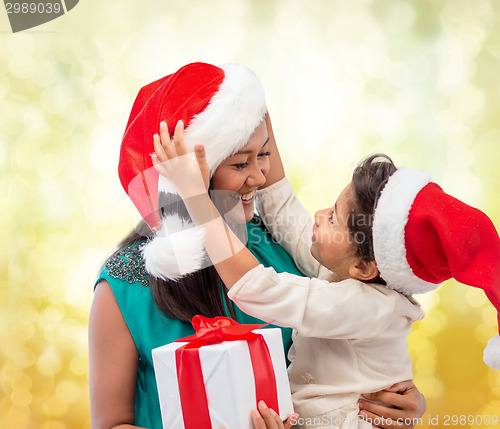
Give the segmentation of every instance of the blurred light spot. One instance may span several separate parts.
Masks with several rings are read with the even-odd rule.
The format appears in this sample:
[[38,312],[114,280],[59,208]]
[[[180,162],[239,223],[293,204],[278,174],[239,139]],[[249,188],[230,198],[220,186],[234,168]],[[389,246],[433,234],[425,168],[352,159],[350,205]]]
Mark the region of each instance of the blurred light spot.
[[416,13],[414,8],[412,4],[408,2],[399,2],[395,3],[392,3],[392,6],[389,11],[386,21],[390,31],[397,34],[400,33],[404,33],[410,31],[415,22],[416,17]]
[[461,88],[472,74],[471,63],[459,42],[455,41],[454,43],[450,43],[443,48],[447,50],[443,53],[446,60],[442,66],[439,78],[439,88],[440,92],[446,95],[450,95],[461,90]]
[[442,396],[447,391],[441,380],[436,377],[432,376],[415,376],[414,381],[417,386],[421,392],[425,392],[425,397],[428,403],[431,400],[436,400]]
[[58,220],[63,219],[66,217],[69,210],[69,204],[63,192],[63,183],[56,179],[44,179],[38,186],[38,190],[39,196],[42,201],[50,201],[50,204],[44,204],[42,207],[45,213],[44,214],[45,219],[49,219]]
[[29,390],[25,389],[14,389],[10,396],[10,398],[13,404],[17,406],[28,406],[31,404],[32,400],[32,395]]
[[63,416],[66,412],[68,407],[68,403],[65,401],[61,400],[58,396],[54,395],[51,396],[45,400],[45,405],[46,405],[48,409],[49,415],[58,417]]
[[496,185],[500,185],[500,169],[498,163],[498,156],[494,156],[494,154],[499,154],[498,150],[500,142],[500,129],[488,131],[486,133],[482,134],[474,145],[473,152],[473,168],[480,178],[486,182],[495,184]]
[[465,119],[480,111],[484,108],[485,100],[484,95],[481,90],[471,85],[464,85],[461,89],[460,93],[454,99],[451,105],[453,113],[460,118]]
[[406,114],[412,114],[418,111],[422,104],[422,98],[420,93],[416,88],[408,87],[409,88],[404,88],[397,92],[396,99],[395,98],[397,109]]
[[376,52],[368,53],[363,63],[365,72],[369,76],[373,78],[380,79],[384,79],[388,76],[390,68],[390,62],[386,55],[380,52]]
[[56,86],[46,88],[41,95],[41,103],[42,107],[46,112],[56,114],[65,114],[69,99],[68,98],[68,94],[63,93],[61,89]]
[[403,63],[399,62],[394,62],[396,63],[391,64],[387,80],[393,85],[397,87],[403,87],[409,85],[412,79],[412,74],[410,68]]
[[497,321],[497,316],[498,314],[494,306],[487,306],[482,312],[482,319],[485,323],[490,325],[495,326]]
[[[118,159],[119,149],[119,141],[117,137],[117,130],[107,125],[100,125],[92,132],[92,147],[90,153],[90,159],[92,164],[97,170],[102,172],[113,171],[116,169],[116,160]],[[151,148],[152,144],[152,137],[151,140]]]
[[61,359],[58,353],[54,347],[50,346],[47,349],[37,360],[36,366],[40,374],[47,376],[53,376],[59,372],[62,364]]
[[32,57],[24,56],[14,56],[10,61],[9,67],[12,74],[16,77],[20,79],[27,79],[32,77],[34,73],[35,63],[34,65],[34,60]]
[[88,369],[88,356],[86,355],[76,355],[71,359],[70,364],[70,368],[73,373],[77,375],[83,375],[87,373]]
[[11,428],[21,429],[27,427],[28,427],[29,419],[31,413],[29,407],[24,405],[12,405],[9,410],[6,416],[3,417],[2,420],[5,418],[7,425],[6,427]]
[[55,394],[59,400],[59,401],[64,402],[68,402],[66,403],[72,402],[79,397],[81,388],[75,381],[69,380],[63,380],[57,384],[55,390]]
[[487,341],[491,338],[492,338],[495,333],[494,327],[490,324],[487,324],[483,322],[484,323],[478,323],[474,331],[475,337],[478,341],[479,342],[485,346],[486,346]]
[[398,112],[391,108],[387,107],[378,112],[377,119],[377,125],[379,134],[384,144],[391,146],[399,145],[405,137],[405,127]]
[[8,46],[10,53],[14,56],[20,55],[27,56],[32,56],[35,51],[35,43],[34,38],[32,35],[24,33],[25,34],[16,34],[16,37],[12,37],[8,39]]
[[446,328],[447,324],[447,318],[442,312],[434,311],[428,314],[424,319],[421,324],[421,328],[425,334],[429,337],[437,334],[441,331]]
[[74,76],[76,77],[71,78],[68,84],[67,90],[71,95],[72,100],[77,100],[81,101],[86,99],[91,95],[92,89],[90,84],[87,79],[83,78],[79,76]]
[[485,303],[489,302],[486,297],[483,291],[479,289],[473,288],[469,288],[467,291],[465,296],[467,303],[473,307],[480,307],[484,305]]
[[23,374],[20,378],[12,382],[11,383],[13,389],[28,390],[30,390],[32,386],[32,380],[30,376],[26,374]]
[[56,78],[56,74],[54,68],[55,68],[53,64],[46,60],[44,60],[37,64],[37,66],[34,71],[33,78],[32,78],[34,83],[41,88],[46,88],[51,86],[55,84]]

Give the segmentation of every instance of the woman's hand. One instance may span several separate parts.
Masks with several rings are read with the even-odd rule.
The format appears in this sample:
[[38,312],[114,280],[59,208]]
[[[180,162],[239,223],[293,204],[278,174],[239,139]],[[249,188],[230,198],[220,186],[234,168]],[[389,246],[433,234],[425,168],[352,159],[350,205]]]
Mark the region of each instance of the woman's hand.
[[167,125],[164,121],[160,123],[160,135],[156,134],[153,136],[154,142],[155,156],[153,156],[153,164],[158,173],[166,177],[175,187],[183,198],[187,198],[205,193],[209,187],[210,173],[206,160],[204,147],[200,144],[195,146],[194,150],[196,161],[193,158],[192,154],[188,153],[184,141],[184,126],[182,121],[178,122],[175,129],[173,145],[171,141]]
[[[260,401],[258,404],[258,410],[253,410],[251,416],[253,424],[255,429],[289,429],[296,423],[298,416],[297,412],[290,416],[283,422],[277,413],[272,409],[268,408],[264,401]],[[224,427],[219,429],[225,429]]]
[[[417,389],[412,380],[408,380],[394,384],[389,388],[382,391],[369,394],[362,394],[368,401],[359,400],[360,416],[373,423],[375,428],[379,428],[390,429],[394,428],[403,429],[412,429],[419,422],[425,411],[426,407],[426,402],[424,397]],[[376,404],[370,401],[377,401],[392,405],[394,408]]]

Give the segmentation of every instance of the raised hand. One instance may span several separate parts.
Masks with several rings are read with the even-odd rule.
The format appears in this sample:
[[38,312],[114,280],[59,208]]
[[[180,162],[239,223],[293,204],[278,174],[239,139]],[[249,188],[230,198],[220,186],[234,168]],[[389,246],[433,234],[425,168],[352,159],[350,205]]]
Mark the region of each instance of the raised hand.
[[206,161],[204,145],[198,143],[194,148],[194,154],[187,151],[184,141],[184,125],[182,121],[178,122],[175,128],[173,143],[170,139],[169,131],[166,123],[164,121],[160,123],[160,134],[155,134],[153,138],[155,153],[153,157],[153,164],[158,173],[166,177],[174,186],[183,198],[187,198],[205,193],[209,187],[210,174],[208,165]]

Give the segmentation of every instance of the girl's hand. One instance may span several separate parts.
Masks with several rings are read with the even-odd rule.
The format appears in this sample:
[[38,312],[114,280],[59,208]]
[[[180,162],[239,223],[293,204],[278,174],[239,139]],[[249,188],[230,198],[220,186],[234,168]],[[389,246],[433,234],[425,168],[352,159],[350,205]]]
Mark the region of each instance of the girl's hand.
[[[298,416],[296,412],[286,419],[288,420],[282,422],[278,414],[273,410],[268,408],[264,401],[260,401],[258,404],[258,410],[253,410],[251,415],[253,424],[255,429],[289,429],[297,422]],[[221,427],[220,429],[226,429]]]
[[[413,429],[425,412],[426,406],[426,402],[424,397],[417,389],[412,380],[408,380],[394,384],[389,388],[382,391],[369,394],[363,394],[369,401],[359,400],[360,413],[365,419],[374,423],[374,429],[379,428],[390,429],[394,428],[403,429]],[[383,402],[394,406],[392,408],[370,402],[370,400]]]
[[205,193],[209,187],[210,172],[206,160],[204,147],[200,144],[195,146],[194,151],[196,160],[194,160],[192,154],[187,152],[183,134],[184,128],[182,120],[178,122],[175,129],[173,145],[170,139],[167,125],[164,121],[160,123],[160,135],[156,134],[153,136],[154,142],[155,156],[153,156],[153,164],[158,173],[166,177],[174,186],[183,198],[187,198]]

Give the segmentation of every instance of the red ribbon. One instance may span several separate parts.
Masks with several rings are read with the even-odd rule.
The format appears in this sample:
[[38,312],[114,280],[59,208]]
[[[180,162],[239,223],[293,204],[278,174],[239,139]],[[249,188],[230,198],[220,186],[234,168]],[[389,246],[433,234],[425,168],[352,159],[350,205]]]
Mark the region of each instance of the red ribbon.
[[192,323],[197,334],[175,341],[189,343],[176,350],[176,358],[177,374],[184,424],[186,429],[212,429],[208,406],[199,354],[199,348],[203,346],[218,344],[224,341],[247,341],[249,349],[255,381],[256,405],[260,400],[264,400],[268,407],[274,409],[279,415],[278,398],[274,370],[267,345],[262,335],[250,331],[267,325],[253,325],[247,324],[243,325],[229,318],[224,317],[208,318],[198,315],[193,317]]

